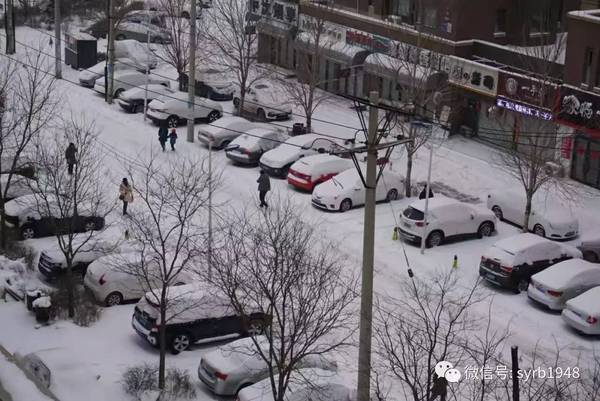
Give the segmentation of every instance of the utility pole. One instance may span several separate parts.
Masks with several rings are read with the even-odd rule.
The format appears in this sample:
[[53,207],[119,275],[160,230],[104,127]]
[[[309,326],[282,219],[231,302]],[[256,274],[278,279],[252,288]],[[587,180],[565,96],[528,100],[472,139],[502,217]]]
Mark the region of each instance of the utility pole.
[[62,79],[62,59],[61,46],[62,42],[61,37],[61,21],[60,4],[60,0],[54,0],[54,27],[55,39],[54,43],[55,49],[55,77],[58,79]]
[[[150,69],[150,14],[147,10],[147,17],[146,21],[147,25],[147,50],[148,48],[147,56],[146,77],[145,81],[144,102],[144,121],[146,121],[147,115],[148,93],[148,89]],[[145,5],[144,9],[149,9]]]
[[359,346],[358,382],[357,389],[357,401],[370,401],[371,344],[372,340],[372,320],[373,286],[374,240],[376,199],[375,194],[377,182],[377,153],[378,107],[379,93],[372,90],[369,95],[370,104],[367,143],[367,156],[366,187],[364,221],[362,277]]
[[520,401],[519,383],[518,372],[519,372],[518,357],[518,346],[512,346],[511,349],[512,373],[512,401]]
[[424,251],[427,238],[428,213],[429,200],[430,188],[431,175],[433,152],[433,144],[430,143],[430,148],[428,166],[428,170],[425,193],[426,195],[425,199],[423,234],[422,233],[421,240],[420,253],[424,255]]
[[187,120],[187,142],[194,142],[194,113],[195,91],[195,84],[196,82],[195,77],[196,67],[195,63],[196,51],[196,0],[191,0],[190,21],[190,53],[189,55],[190,59],[188,65],[189,65],[188,80],[188,109],[189,117]]
[[114,19],[115,7],[114,0],[108,0],[109,4],[108,12],[108,24],[109,22],[108,31],[108,46],[107,50],[108,54],[107,61],[107,84],[105,87],[106,94],[106,98],[108,105],[113,103],[114,74],[115,51],[114,46]]
[[208,156],[208,167],[209,171],[208,194],[208,269],[209,279],[212,279],[212,177],[213,179],[212,170],[212,146],[213,142],[210,139],[208,146],[209,155]]
[[15,45],[15,32],[14,9],[13,0],[6,0],[5,19],[6,45],[6,54],[13,54],[16,52]]

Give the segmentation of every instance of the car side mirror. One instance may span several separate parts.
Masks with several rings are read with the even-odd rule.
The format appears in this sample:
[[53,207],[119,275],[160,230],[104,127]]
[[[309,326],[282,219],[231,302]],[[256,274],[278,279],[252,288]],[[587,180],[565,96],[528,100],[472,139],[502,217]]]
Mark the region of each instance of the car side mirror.
[[470,214],[470,218],[472,221],[475,217],[474,214]]

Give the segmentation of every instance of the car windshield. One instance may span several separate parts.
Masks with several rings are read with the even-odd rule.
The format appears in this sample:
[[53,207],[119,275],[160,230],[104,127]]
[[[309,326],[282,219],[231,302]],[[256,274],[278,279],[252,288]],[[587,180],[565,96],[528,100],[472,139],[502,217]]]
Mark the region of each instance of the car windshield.
[[269,89],[269,86],[265,84],[257,84],[259,85],[255,85],[255,89]]
[[412,220],[424,220],[424,214],[423,212],[412,207],[408,207],[410,208],[405,209],[403,213],[404,216]]

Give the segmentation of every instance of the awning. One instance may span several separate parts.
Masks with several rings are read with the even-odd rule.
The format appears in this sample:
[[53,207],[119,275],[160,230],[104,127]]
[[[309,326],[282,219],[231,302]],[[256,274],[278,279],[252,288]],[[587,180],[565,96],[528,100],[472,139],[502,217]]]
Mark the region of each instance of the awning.
[[[370,53],[370,51],[360,47],[344,43],[344,42],[328,40],[320,40],[322,49],[324,50],[324,56],[328,58],[350,66],[363,64],[364,60]],[[297,35],[295,42],[295,49],[312,54],[314,49],[314,39],[310,33],[306,32],[302,32]]]
[[430,90],[436,89],[447,82],[448,78],[446,73],[437,71],[402,60],[378,53],[373,53],[366,57],[364,64],[364,71],[370,74],[398,81],[400,84],[412,87],[418,86]]
[[256,28],[258,33],[265,34],[271,36],[282,38],[292,38],[297,28],[293,26],[286,26],[282,24],[277,24],[277,25],[273,22],[268,22],[264,20],[257,21]]

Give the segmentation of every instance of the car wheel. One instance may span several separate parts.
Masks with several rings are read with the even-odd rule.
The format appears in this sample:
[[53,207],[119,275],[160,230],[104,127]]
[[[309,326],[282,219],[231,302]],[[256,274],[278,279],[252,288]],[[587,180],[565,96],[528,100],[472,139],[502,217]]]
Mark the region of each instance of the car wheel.
[[239,108],[240,104],[240,99],[236,97],[234,97],[233,100],[233,104],[235,108]]
[[265,121],[267,120],[265,112],[263,109],[258,109],[257,112],[257,119],[260,121]]
[[167,124],[169,128],[176,128],[179,122],[179,118],[178,117],[173,115],[174,116],[170,116],[167,120]]
[[119,98],[122,93],[123,92],[125,91],[121,88],[117,89],[114,93],[114,98]]
[[546,235],[545,230],[543,226],[539,224],[536,224],[533,229],[533,233],[537,235],[542,237],[546,237]]
[[231,142],[230,140],[225,140],[220,144],[219,148],[223,149],[227,147]]
[[584,251],[583,254],[583,258],[588,261],[594,263],[595,263],[599,262],[599,258],[597,254],[592,251]]
[[108,294],[104,302],[107,307],[109,307],[121,304],[123,300],[123,297],[121,293],[117,292],[113,292],[109,294]]
[[491,236],[493,234],[494,230],[494,225],[491,221],[486,221],[481,224],[478,229],[477,234],[478,238],[487,237]]
[[139,113],[144,111],[144,107],[143,103],[141,104],[136,104],[133,109],[133,113]]
[[386,196],[386,201],[390,202],[391,201],[396,200],[400,197],[398,197],[398,192],[396,189],[392,189],[390,190],[389,190]]
[[219,111],[213,110],[215,111],[210,112],[207,118],[209,123],[211,123],[215,121],[221,117],[219,116],[221,116]]
[[264,332],[264,325],[263,321],[259,320],[251,320],[248,325],[246,332],[247,335],[253,337],[260,335]]
[[96,229],[96,225],[95,221],[91,220],[87,220],[84,225],[84,229],[86,232],[89,231],[93,231]]
[[171,342],[171,352],[175,355],[188,349],[191,343],[191,338],[189,334],[185,333],[178,333],[172,337]]
[[352,201],[349,199],[344,199],[341,203],[339,209],[340,212],[345,212],[351,209],[352,207]]
[[248,382],[250,383],[245,383],[239,386],[236,391],[235,394],[238,395],[238,394],[241,390],[245,388],[253,385],[255,383]]
[[444,238],[444,234],[440,231],[433,231],[433,232],[429,234],[427,238],[426,243],[429,248],[438,246],[443,242]]
[[122,40],[126,39],[126,36],[123,34],[119,34],[114,38],[117,40]]
[[35,229],[31,226],[24,226],[21,230],[21,236],[23,240],[31,239],[35,237]]
[[527,291],[529,284],[529,280],[527,279],[521,279],[518,283],[517,288],[515,291],[515,293],[519,293],[523,291]]
[[503,214],[502,209],[498,206],[496,205],[492,207],[492,210],[498,220],[502,221],[503,219]]

